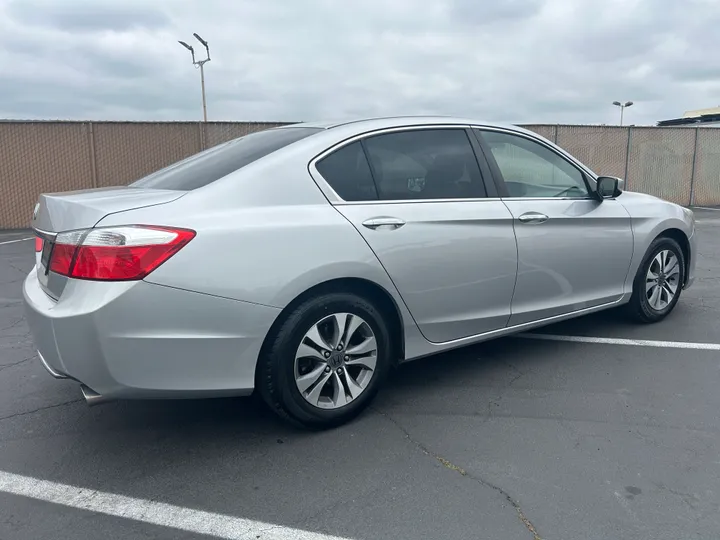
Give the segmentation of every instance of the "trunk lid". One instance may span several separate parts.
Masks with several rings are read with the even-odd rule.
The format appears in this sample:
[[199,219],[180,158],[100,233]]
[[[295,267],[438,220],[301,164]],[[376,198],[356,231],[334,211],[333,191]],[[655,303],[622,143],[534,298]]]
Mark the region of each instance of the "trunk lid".
[[94,227],[101,219],[111,214],[144,207],[165,204],[178,199],[187,193],[183,191],[126,187],[112,187],[68,192],[41,194],[34,211],[31,226],[43,240],[42,252],[36,253],[36,272],[41,285],[47,294],[58,300],[68,278],[49,272],[49,263],[57,233]]
[[107,215],[122,211],[171,202],[188,193],[181,191],[154,189],[143,189],[128,187],[114,187],[57,193],[41,194],[34,212],[31,224],[32,228],[42,232],[55,233],[84,228],[91,228]]

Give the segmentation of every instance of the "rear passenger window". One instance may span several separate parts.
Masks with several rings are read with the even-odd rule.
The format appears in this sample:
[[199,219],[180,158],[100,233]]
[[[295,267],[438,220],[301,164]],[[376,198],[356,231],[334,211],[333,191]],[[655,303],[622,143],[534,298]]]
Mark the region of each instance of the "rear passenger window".
[[359,141],[345,146],[322,159],[316,163],[316,168],[336,193],[345,201],[358,201],[377,200],[378,196],[368,163],[361,144]]
[[366,148],[381,200],[480,198],[486,196],[481,174],[474,151],[464,129],[424,129],[391,133],[368,137],[365,141]]

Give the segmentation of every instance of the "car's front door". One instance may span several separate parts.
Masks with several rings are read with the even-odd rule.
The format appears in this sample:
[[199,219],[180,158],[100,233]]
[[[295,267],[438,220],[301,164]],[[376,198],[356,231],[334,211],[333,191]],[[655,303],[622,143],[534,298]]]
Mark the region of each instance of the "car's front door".
[[429,341],[440,343],[475,335],[505,327],[510,316],[510,306],[516,277],[517,255],[511,214],[499,198],[488,199],[481,166],[490,177],[486,162],[477,160],[478,145],[471,131],[459,126],[442,128],[409,128],[372,134],[348,143],[316,161],[310,170],[325,180],[342,200],[334,202],[335,206],[357,229],[377,256],[393,281],[422,333]]
[[503,199],[513,216],[519,256],[518,275],[512,305],[511,326],[556,316],[617,301],[622,297],[633,251],[633,236],[630,216],[622,205],[614,199],[598,200],[591,194],[587,177],[582,170],[547,144],[522,134],[484,129],[476,131],[484,147]]

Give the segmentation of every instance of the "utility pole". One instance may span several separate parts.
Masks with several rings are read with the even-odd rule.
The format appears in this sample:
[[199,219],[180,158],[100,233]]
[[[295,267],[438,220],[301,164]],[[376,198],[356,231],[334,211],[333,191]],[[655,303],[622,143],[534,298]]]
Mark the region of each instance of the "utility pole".
[[196,33],[192,34],[204,47],[206,51],[206,59],[202,60],[196,61],[193,47],[183,41],[178,41],[181,45],[190,51],[192,56],[192,62],[195,67],[200,69],[202,98],[203,116],[204,122],[207,122],[207,114],[206,99],[204,73],[204,64],[210,61],[210,56],[208,43]]

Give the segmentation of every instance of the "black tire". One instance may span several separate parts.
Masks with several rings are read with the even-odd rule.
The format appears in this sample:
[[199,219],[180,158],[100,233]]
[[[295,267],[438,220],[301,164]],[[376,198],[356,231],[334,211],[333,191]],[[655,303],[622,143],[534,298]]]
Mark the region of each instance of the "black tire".
[[[674,308],[680,297],[685,279],[686,265],[684,253],[680,246],[674,239],[667,237],[659,237],[652,242],[636,274],[633,284],[633,293],[627,309],[632,318],[641,323],[655,323],[664,319]],[[646,277],[651,264],[657,255],[666,249],[678,258],[680,269],[677,291],[671,301],[660,311],[651,306],[646,290]]]
[[[325,293],[305,301],[291,311],[269,336],[259,356],[256,380],[258,391],[264,400],[278,415],[296,425],[311,429],[327,429],[349,422],[368,407],[386,378],[391,365],[391,347],[390,334],[382,313],[377,307],[363,297],[350,293]],[[350,403],[337,409],[322,409],[311,404],[302,396],[295,382],[295,354],[307,331],[320,320],[334,313],[351,313],[364,319],[374,333],[377,345],[377,361],[373,375],[364,391]]]

